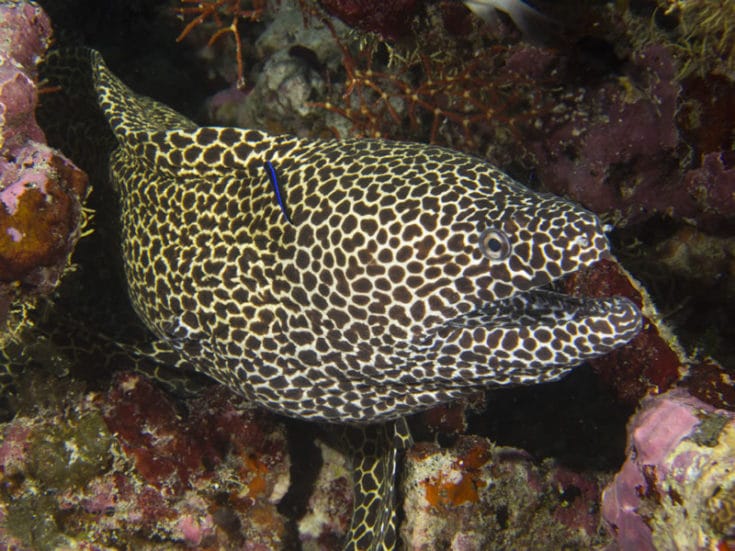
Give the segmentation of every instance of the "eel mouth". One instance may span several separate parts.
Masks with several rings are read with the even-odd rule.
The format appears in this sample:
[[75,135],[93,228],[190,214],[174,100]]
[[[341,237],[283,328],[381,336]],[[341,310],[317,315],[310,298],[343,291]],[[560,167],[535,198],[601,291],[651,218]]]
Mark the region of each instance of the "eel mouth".
[[494,301],[473,312],[454,318],[449,324],[455,330],[466,332],[481,329],[486,343],[494,343],[500,348],[507,348],[506,343],[524,343],[527,353],[518,356],[531,364],[545,364],[550,365],[575,364],[588,359],[601,356],[629,342],[641,329],[643,321],[641,312],[631,300],[618,296],[606,298],[578,297],[561,293],[545,286]]
[[581,297],[566,294],[544,287],[523,292],[492,303],[482,311],[492,316],[490,325],[495,326],[537,327],[541,326],[552,327],[562,323],[590,324],[593,320],[608,320],[608,327],[601,327],[597,321],[594,329],[626,342],[640,330],[642,322],[641,312],[632,301],[624,297],[617,296],[605,298]]

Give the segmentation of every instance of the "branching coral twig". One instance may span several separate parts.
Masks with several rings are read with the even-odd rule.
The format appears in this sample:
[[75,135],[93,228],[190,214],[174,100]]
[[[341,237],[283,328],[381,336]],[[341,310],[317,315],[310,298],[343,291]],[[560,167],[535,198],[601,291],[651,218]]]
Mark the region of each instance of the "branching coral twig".
[[[211,46],[224,35],[230,33],[235,41],[237,68],[237,87],[241,89],[245,87],[244,69],[241,37],[238,26],[240,20],[259,21],[265,8],[266,0],[252,0],[252,5],[250,9],[243,9],[242,0],[179,0],[183,4],[176,11],[183,16],[195,16],[184,28],[177,38],[177,42],[181,41],[197,27],[209,19],[213,21],[217,28],[208,41],[208,46]],[[225,23],[229,19],[229,24]]]
[[[507,46],[496,44],[477,51],[466,58],[444,52],[433,52],[429,49],[419,50],[413,55],[400,60],[396,55],[391,63],[381,62],[380,42],[372,41],[354,54],[336,37],[343,53],[344,91],[319,105],[349,120],[357,134],[365,136],[421,140],[459,147],[467,151],[478,151],[482,133],[503,131],[519,140],[521,127],[529,124],[550,108],[548,98],[542,97],[537,86],[526,77],[505,69],[499,61],[507,56]],[[452,139],[463,142],[449,144]]]

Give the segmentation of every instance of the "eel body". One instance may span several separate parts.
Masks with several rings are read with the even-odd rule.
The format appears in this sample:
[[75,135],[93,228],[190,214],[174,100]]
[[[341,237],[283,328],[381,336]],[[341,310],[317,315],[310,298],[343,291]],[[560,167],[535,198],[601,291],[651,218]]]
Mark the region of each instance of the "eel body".
[[370,426],[354,440],[357,500],[347,549],[392,549],[396,541],[394,476],[398,452],[409,440],[403,417],[490,386],[530,384],[556,380],[585,359],[600,356],[629,341],[641,329],[641,313],[627,298],[572,298],[547,289],[553,281],[609,255],[609,245],[597,216],[562,198],[532,192],[483,160],[436,146],[380,140],[312,140],[239,128],[201,127],[166,106],[133,92],[109,71],[99,53],[86,50],[93,92],[116,140],[110,159],[110,177],[120,197],[123,258],[128,290],[134,309],[156,338],[148,349],[139,353],[167,364],[202,372],[273,412],[309,420]]
[[110,161],[110,174],[121,200],[123,253],[129,293],[137,313],[156,336],[155,353],[173,353],[181,365],[203,372],[265,407],[285,415],[320,421],[361,424],[390,420],[423,410],[488,386],[525,384],[556,380],[585,359],[601,355],[627,342],[641,327],[640,313],[629,300],[617,297],[605,299],[572,298],[541,288],[608,255],[608,242],[597,216],[561,198],[532,192],[482,160],[436,146],[380,140],[311,140],[238,128],[200,127],[167,107],[132,92],[108,70],[99,54],[92,52],[93,78],[100,105],[118,141]]

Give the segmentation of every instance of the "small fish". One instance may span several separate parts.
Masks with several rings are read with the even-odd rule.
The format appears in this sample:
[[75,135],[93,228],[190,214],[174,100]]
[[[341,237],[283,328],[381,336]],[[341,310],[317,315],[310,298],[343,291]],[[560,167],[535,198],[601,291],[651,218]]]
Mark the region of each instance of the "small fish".
[[490,23],[498,22],[496,10],[504,12],[510,17],[526,38],[536,42],[545,42],[558,32],[558,23],[553,19],[545,15],[530,3],[520,0],[465,0],[464,4],[477,16]]
[[265,161],[264,165],[268,174],[270,180],[276,197],[277,202],[287,222],[293,224],[291,219],[287,212],[275,169],[273,165],[270,161]]

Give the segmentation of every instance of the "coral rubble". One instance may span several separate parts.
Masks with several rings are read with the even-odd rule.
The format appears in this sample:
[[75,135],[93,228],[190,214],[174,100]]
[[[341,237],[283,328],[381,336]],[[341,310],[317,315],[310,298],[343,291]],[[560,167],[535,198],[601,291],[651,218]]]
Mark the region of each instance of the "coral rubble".
[[[263,128],[275,133],[286,131],[299,135],[314,135],[319,133],[323,126],[320,121],[323,110],[312,104],[313,100],[324,95],[325,84],[323,72],[327,67],[335,71],[340,62],[340,53],[326,26],[317,21],[305,26],[304,16],[296,7],[284,2],[277,11],[268,14],[270,24],[254,42],[254,49],[263,65],[260,71],[247,78],[251,88],[244,92],[233,85],[211,97],[207,106],[208,116],[219,124],[226,125]],[[199,50],[202,55],[208,55],[206,47]]]

